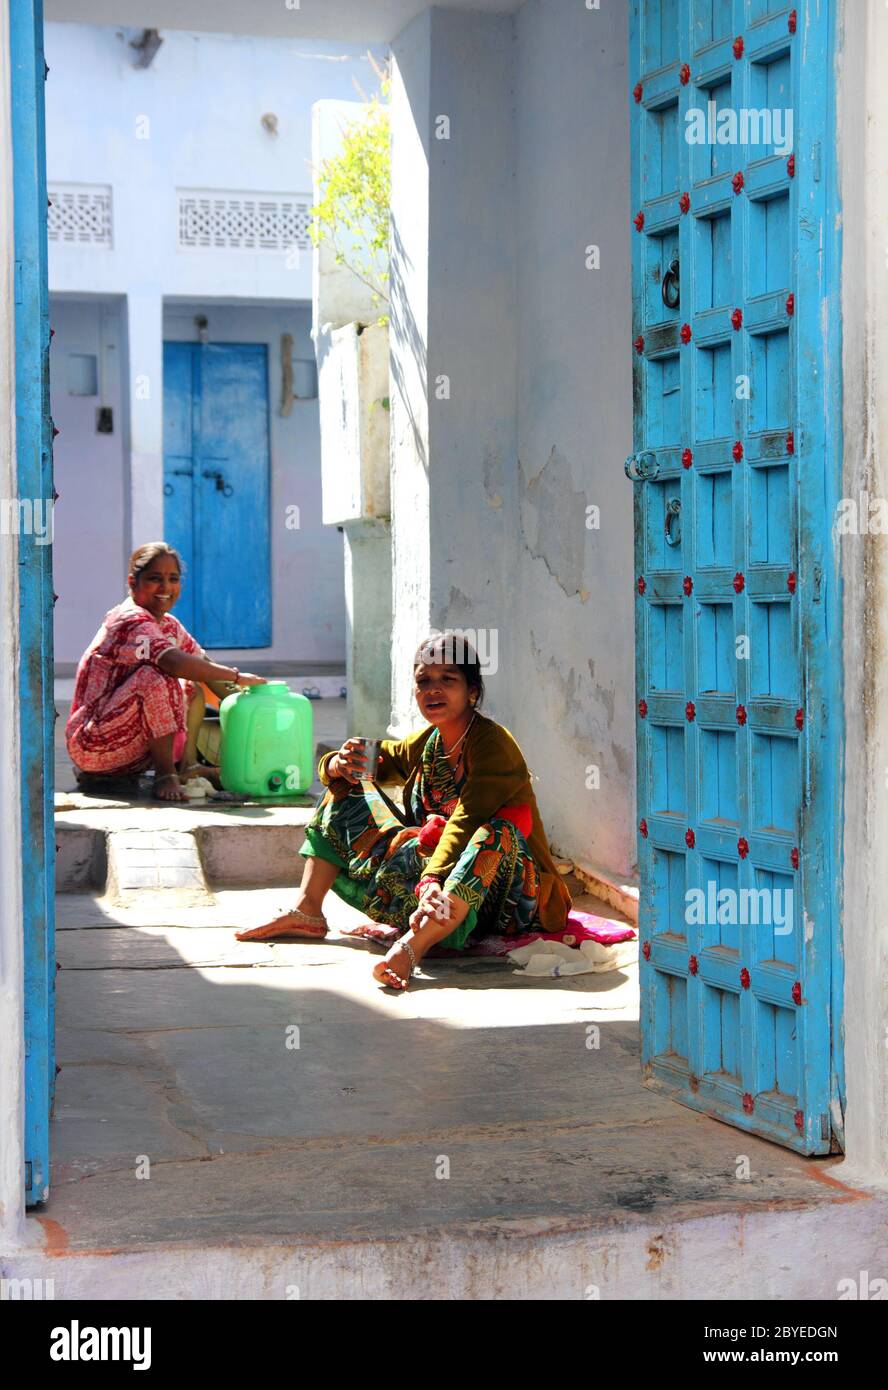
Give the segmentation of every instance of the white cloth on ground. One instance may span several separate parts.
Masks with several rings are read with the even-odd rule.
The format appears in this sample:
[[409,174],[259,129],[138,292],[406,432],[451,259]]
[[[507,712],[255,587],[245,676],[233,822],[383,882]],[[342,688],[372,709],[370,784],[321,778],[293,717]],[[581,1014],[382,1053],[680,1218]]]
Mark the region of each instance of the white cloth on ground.
[[638,939],[607,946],[589,940],[581,942],[579,948],[569,947],[560,942],[533,942],[509,952],[508,958],[514,965],[524,968],[514,972],[528,976],[541,977],[557,977],[589,973],[604,973],[632,963],[638,958]]

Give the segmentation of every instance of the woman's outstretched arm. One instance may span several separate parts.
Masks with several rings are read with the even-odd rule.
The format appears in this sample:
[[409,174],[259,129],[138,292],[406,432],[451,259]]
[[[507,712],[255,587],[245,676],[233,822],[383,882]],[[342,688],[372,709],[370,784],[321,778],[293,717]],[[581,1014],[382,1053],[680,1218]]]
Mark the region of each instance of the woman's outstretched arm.
[[231,684],[249,685],[265,683],[265,678],[215,663],[208,658],[186,653],[173,646],[159,656],[156,664],[160,670],[179,679],[209,682],[225,682]]

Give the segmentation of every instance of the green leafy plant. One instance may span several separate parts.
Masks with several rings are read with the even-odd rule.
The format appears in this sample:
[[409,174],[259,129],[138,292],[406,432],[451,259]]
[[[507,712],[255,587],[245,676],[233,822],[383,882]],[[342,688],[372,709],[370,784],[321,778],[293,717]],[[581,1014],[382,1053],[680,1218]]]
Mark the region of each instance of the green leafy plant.
[[[391,80],[385,70],[376,68],[380,83],[380,93],[371,99],[364,114],[345,128],[340,151],[322,162],[318,172],[320,199],[311,209],[310,234],[315,247],[325,240],[332,247],[336,263],[346,267],[371,290],[374,305],[388,304],[391,179],[389,111],[387,105]],[[389,322],[384,310],[377,321],[382,324]]]

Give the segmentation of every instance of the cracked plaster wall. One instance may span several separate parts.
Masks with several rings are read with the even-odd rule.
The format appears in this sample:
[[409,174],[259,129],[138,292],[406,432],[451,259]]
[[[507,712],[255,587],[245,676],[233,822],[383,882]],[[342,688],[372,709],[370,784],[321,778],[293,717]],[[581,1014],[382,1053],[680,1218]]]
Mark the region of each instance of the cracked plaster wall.
[[[567,11],[553,0],[531,0],[513,17],[432,10],[410,25],[397,40],[393,128],[393,487],[396,596],[392,728],[418,725],[409,695],[410,642],[424,624],[497,630],[498,670],[488,678],[487,712],[511,728],[529,757],[549,835],[563,854],[624,881],[633,875],[635,854],[634,683],[632,490],[621,467],[632,442],[631,364],[629,347],[630,305],[627,68],[627,18],[623,6]],[[442,112],[450,117],[450,138],[439,142],[432,133]],[[586,246],[600,245],[601,270],[586,270]],[[589,506],[600,508],[599,529],[585,526]],[[599,790],[586,786],[589,767],[598,767]],[[419,403],[406,388],[411,381],[425,389]],[[450,396],[438,393],[445,376]]]
[[[521,643],[518,677],[522,693],[519,737],[540,784],[549,835],[568,857],[626,881],[635,868],[635,755],[632,489],[621,466],[632,442],[631,362],[627,342],[631,323],[628,88],[626,8],[618,5],[566,13],[547,0],[531,0],[517,15],[516,90],[522,94],[517,116],[517,190],[519,317],[516,591]],[[585,269],[586,246],[600,247],[600,270]],[[598,507],[598,529],[586,527],[588,507]],[[587,786],[587,768],[598,767],[599,789]]]

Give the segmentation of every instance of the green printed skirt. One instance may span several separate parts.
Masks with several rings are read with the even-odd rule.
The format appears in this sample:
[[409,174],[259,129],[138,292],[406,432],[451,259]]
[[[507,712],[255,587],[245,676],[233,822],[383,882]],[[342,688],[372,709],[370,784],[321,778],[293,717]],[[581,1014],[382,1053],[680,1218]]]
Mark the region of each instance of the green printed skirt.
[[[327,790],[307,828],[301,855],[315,856],[339,866],[340,871],[333,884],[333,891],[373,921],[395,927],[403,935],[418,904],[414,891],[432,852],[419,843],[419,825],[406,825],[372,782],[362,782],[344,794]],[[530,929],[536,915],[539,895],[539,873],[522,835],[510,821],[493,815],[471,838],[443,887],[469,904],[469,912],[461,924],[439,944],[453,950],[465,947],[473,933],[478,937],[494,934],[518,935]],[[411,809],[421,824],[426,813],[421,790]],[[444,809],[436,794],[434,812]],[[447,798],[451,811],[456,798]],[[429,743],[437,742],[437,731]]]

